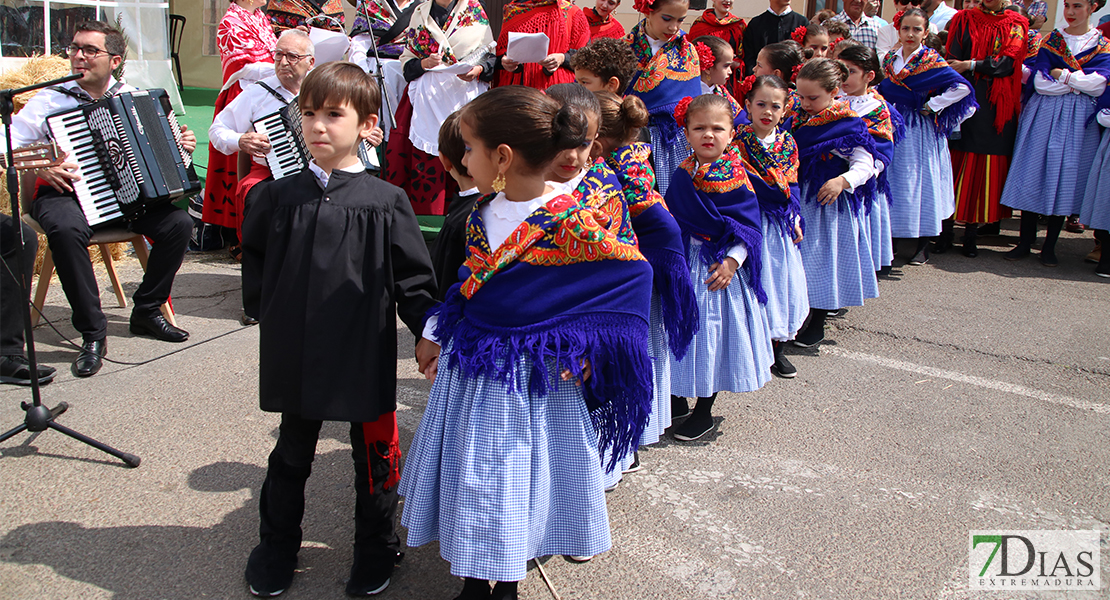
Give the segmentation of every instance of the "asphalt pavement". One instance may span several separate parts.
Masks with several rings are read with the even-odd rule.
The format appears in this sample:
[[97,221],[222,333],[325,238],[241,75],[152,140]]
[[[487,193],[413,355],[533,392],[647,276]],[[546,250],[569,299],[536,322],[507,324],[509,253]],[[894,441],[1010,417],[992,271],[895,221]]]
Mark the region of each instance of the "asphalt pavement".
[[[614,549],[582,565],[551,556],[530,570],[520,589],[526,599],[917,599],[1108,598],[1110,590],[1110,280],[1099,279],[1082,259],[1092,246],[1090,235],[1063,234],[1058,268],[1041,267],[1035,256],[1013,264],[1000,257],[1016,236],[1011,220],[1000,237],[987,238],[976,260],[950,251],[917,268],[896,261],[895,277],[880,282],[881,297],[828,322],[828,340],[817,349],[788,351],[800,374],[795,380],[774,379],[757,393],[720,395],[716,430],[704,441],[685,444],[668,439],[642,452],[643,471],[628,475],[608,498]],[[243,574],[246,557],[258,538],[257,496],[280,419],[257,408],[258,329],[239,325],[239,266],[221,252],[188,255],[174,286],[178,323],[192,335],[180,346],[132,336],[127,330],[128,309],[117,308],[102,270],[98,271],[109,327],[109,362],[98,375],[81,381],[68,372],[76,352],[45,324],[35,331],[40,361],[60,369],[56,381],[42,388],[45,405],[70,404],[57,421],[142,458],[137,469],[54,431],[21,434],[0,444],[0,599],[248,599]],[[1094,529],[1102,531],[1101,590],[1087,592],[981,592],[968,588],[968,531]],[[284,597],[294,600],[341,598],[351,558],[354,495],[346,427],[326,424],[309,486],[300,571]],[[382,598],[448,600],[462,587],[433,545],[410,549]],[[398,372],[402,449],[408,449],[431,387],[416,371],[411,340],[401,339]],[[29,389],[0,385],[0,431],[20,424]],[[74,336],[61,286],[54,282],[45,313],[65,336]],[[133,293],[141,274],[136,260],[120,261],[125,291]]]

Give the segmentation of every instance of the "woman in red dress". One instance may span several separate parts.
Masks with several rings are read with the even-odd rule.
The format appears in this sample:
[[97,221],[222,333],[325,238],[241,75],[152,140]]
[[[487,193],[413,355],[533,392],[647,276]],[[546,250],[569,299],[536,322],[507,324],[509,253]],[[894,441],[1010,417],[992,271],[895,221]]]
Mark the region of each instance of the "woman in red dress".
[[[218,114],[248,85],[273,74],[273,52],[277,41],[265,10],[267,0],[233,0],[217,27],[217,44],[221,58],[223,87],[215,102],[214,114]],[[227,155],[219,152],[209,143],[209,160],[205,182],[202,220],[206,223],[232,229],[237,227],[239,220],[235,204],[235,193],[238,180],[237,165],[237,154]],[[238,239],[231,246],[232,255],[238,257]]]
[[[589,25],[583,11],[568,0],[519,0],[505,5],[503,23],[496,47],[499,68],[495,81],[495,86],[512,85],[523,85],[543,90],[554,84],[575,82],[575,77],[567,57],[567,50],[576,50],[587,44],[590,38]],[[521,64],[505,56],[510,32],[527,33],[545,33],[549,39],[548,55],[540,62]]]
[[590,40],[598,38],[605,38],[622,39],[626,34],[624,27],[612,15],[613,11],[619,6],[621,0],[597,0],[594,8],[585,8],[583,11],[589,24]]

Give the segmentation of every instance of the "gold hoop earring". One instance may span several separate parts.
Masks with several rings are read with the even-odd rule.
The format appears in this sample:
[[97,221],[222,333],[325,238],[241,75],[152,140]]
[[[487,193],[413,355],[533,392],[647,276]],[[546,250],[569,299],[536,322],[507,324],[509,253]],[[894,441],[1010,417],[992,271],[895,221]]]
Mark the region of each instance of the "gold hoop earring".
[[506,179],[504,173],[498,173],[497,177],[496,177],[492,183],[492,187],[495,193],[501,193],[505,189],[506,185]]

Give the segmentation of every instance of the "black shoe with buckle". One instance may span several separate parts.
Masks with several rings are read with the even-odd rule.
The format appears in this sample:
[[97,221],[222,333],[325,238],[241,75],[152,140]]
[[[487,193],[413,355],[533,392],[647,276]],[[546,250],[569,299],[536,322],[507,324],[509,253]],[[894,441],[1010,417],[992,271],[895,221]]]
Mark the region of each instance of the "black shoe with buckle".
[[150,336],[163,341],[179,343],[187,340],[189,336],[188,332],[170,324],[161,313],[148,317],[143,317],[132,314],[130,321],[130,333],[137,335]]
[[106,340],[102,338],[98,340],[85,341],[82,346],[82,349],[72,366],[73,374],[77,377],[89,377],[97,373],[102,368],[102,359],[106,354]]
[[[0,357],[0,383],[5,383],[28,386],[32,383],[29,360],[23,355],[5,355]],[[56,370],[52,367],[39,364],[37,368],[38,384],[43,385],[53,380]]]

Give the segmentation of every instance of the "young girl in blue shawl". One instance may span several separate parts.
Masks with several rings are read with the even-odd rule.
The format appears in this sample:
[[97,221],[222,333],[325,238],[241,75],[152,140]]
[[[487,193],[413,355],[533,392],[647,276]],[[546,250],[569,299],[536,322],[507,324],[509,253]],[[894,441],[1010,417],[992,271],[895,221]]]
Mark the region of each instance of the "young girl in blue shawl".
[[952,131],[979,107],[966,79],[948,66],[937,52],[923,45],[929,20],[922,9],[910,7],[895,16],[895,25],[902,47],[887,54],[883,66],[884,78],[877,89],[895,108],[905,122],[905,135],[894,149],[894,156],[887,170],[891,193],[891,234],[896,239],[908,238],[915,241],[915,250],[908,264],[919,265],[927,263],[929,238],[940,235],[943,221],[956,211],[951,158],[947,138]]
[[1055,245],[1066,218],[1080,211],[1091,166],[1100,143],[1100,130],[1094,123],[1097,99],[1105,92],[1110,74],[1110,41],[1089,25],[1091,16],[1101,5],[1100,0],[1068,0],[1063,6],[1068,28],[1053,30],[1041,43],[1030,81],[1026,84],[1024,94],[1026,101],[1019,120],[1013,160],[1000,203],[1022,211],[1019,244],[1004,256],[1009,260],[1019,260],[1029,255],[1036,240],[1038,219],[1042,215],[1048,215],[1047,231],[1040,255],[1041,264],[1056,267]]
[[683,97],[700,95],[701,86],[699,60],[696,50],[680,29],[689,9],[689,0],[636,0],[633,7],[645,16],[630,32],[627,37],[638,63],[628,88],[624,93],[637,96],[645,103],[650,115],[648,130],[651,136],[652,154],[659,192],[665,194],[669,186],[670,176],[678,165],[690,155],[691,151],[680,128],[674,120],[673,111]]
[[878,189],[875,199],[866,208],[870,229],[872,258],[875,270],[881,274],[889,272],[894,256],[890,216],[891,193],[886,173],[895,152],[896,135],[898,142],[905,129],[900,114],[891,110],[885,99],[871,87],[880,76],[881,70],[875,51],[868,47],[856,44],[848,45],[841,43],[836,46],[837,58],[847,66],[849,74],[842,85],[843,99],[847,101],[851,109],[864,120],[875,143],[875,153]]
[[757,390],[770,379],[773,350],[765,307],[766,297],[762,283],[762,232],[759,205],[736,148],[730,144],[734,137],[732,108],[722,96],[704,95],[678,104],[675,119],[683,126],[694,153],[675,170],[665,201],[679,225],[687,248],[686,255],[699,307],[699,329],[684,357],[671,362],[674,415],[686,411],[686,397],[698,397],[697,404],[688,419],[673,430],[675,439],[682,441],[697,440],[713,429],[712,406],[719,391],[746,392]]
[[[564,106],[531,87],[508,86],[494,89],[470,102],[461,113],[461,132],[467,149],[462,161],[485,196],[471,215],[467,227],[467,258],[444,303],[431,312],[423,335],[443,345],[439,357],[421,359],[419,370],[434,381],[426,409],[412,443],[400,486],[405,502],[401,523],[408,528],[408,545],[417,546],[436,540],[454,575],[466,578],[460,598],[517,598],[517,582],[525,577],[527,560],[546,555],[595,555],[611,547],[599,455],[611,448],[614,462],[636,449],[651,406],[652,381],[648,342],[648,311],[652,281],[651,268],[638,251],[598,223],[596,212],[546,184],[543,176],[557,152],[580,146],[586,137],[587,119],[573,104]],[[498,582],[491,594],[489,580]]]
[[683,357],[697,329],[699,311],[686,259],[681,230],[659,194],[654,189],[655,177],[649,160],[651,149],[648,144],[637,141],[641,128],[648,124],[648,112],[642,101],[634,96],[620,97],[608,92],[596,93],[601,106],[602,120],[596,151],[616,173],[628,208],[640,250],[653,268],[653,285],[650,319],[654,382],[653,411],[641,440],[642,446],[657,443],[672,422],[670,356]]
[[735,59],[734,52],[726,41],[713,35],[704,35],[694,40],[695,49],[698,54],[701,72],[701,94],[716,94],[726,98],[735,113],[734,123],[736,127],[748,122],[740,102],[730,93],[728,86],[732,73],[732,66]]
[[[566,83],[550,86],[544,93],[564,105],[573,105],[586,115],[588,123],[586,138],[580,146],[564,150],[557,155],[547,171],[546,178],[549,184],[567,194],[585,207],[596,209],[595,216],[601,226],[609,229],[623,241],[633,245],[637,243],[619,179],[605,161],[596,155],[595,149],[600,145],[597,140],[601,118],[601,108],[597,97],[583,85],[576,83]],[[606,491],[612,491],[619,483],[624,472],[632,468],[638,457],[635,453],[629,453],[613,468],[604,472],[604,486]],[[573,556],[571,560],[586,560],[585,556]],[[603,464],[607,464],[611,456],[602,456]]]
[[1093,229],[1101,248],[1101,253],[1095,272],[1099,277],[1110,278],[1110,213],[1110,94],[1104,93],[1099,102],[1099,111],[1096,118],[1098,124],[1104,128],[1101,143],[1092,166],[1085,192],[1080,215],[1080,222]]
[[[805,60],[801,45],[791,39],[785,41],[766,45],[757,55],[752,74],[756,76],[773,75],[792,85],[795,80],[797,74]],[[787,95],[786,109],[779,127],[784,131],[790,131],[796,116],[802,112],[799,99],[795,90],[789,89]]]
[[808,316],[809,306],[805,274],[798,245],[803,238],[797,180],[798,164],[798,150],[792,135],[777,129],[785,110],[788,86],[777,76],[762,76],[755,79],[745,97],[746,110],[753,118],[751,124],[740,126],[735,143],[760,206],[763,239],[762,264],[762,284],[767,296],[766,309],[774,350],[773,372],[784,378],[794,378],[798,371],[783,354],[785,343],[794,338]]
[[862,306],[864,299],[878,297],[877,279],[871,254],[870,226],[865,206],[874,200],[877,192],[875,161],[875,144],[866,124],[843,100],[837,100],[841,85],[848,75],[848,69],[843,63],[829,59],[811,59],[799,72],[797,86],[803,112],[794,124],[793,133],[799,149],[801,213],[805,226],[805,236],[800,246],[811,308],[809,324],[793,341],[799,347],[811,347],[824,340],[824,324],[828,312],[849,306]]

